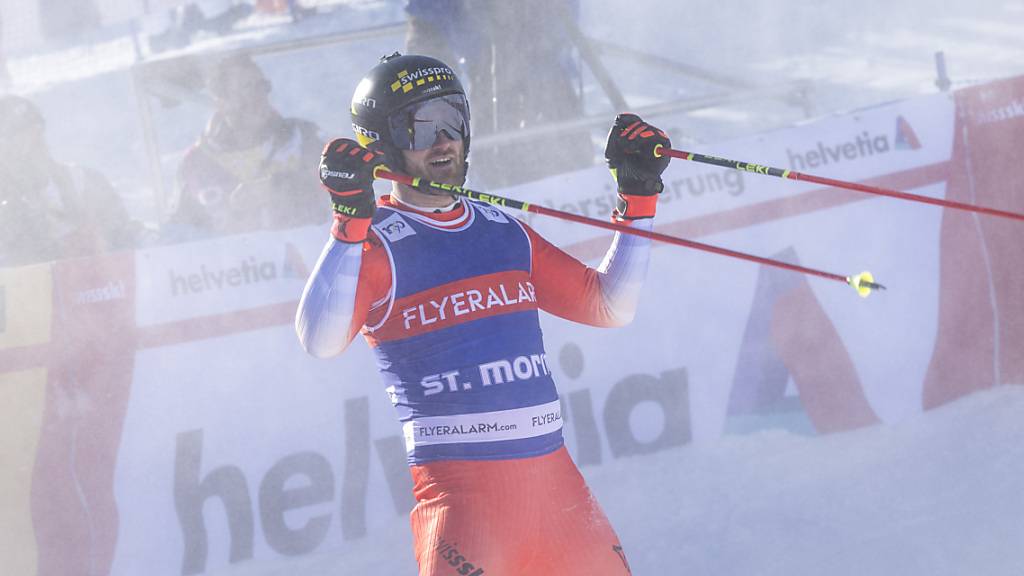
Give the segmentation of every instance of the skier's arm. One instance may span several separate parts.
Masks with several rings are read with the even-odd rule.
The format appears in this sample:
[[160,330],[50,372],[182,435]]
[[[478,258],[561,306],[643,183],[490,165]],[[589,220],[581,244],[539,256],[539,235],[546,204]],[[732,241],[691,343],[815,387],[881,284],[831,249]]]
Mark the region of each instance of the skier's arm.
[[[599,326],[618,326],[630,322],[635,314],[649,259],[650,239],[617,232],[602,263],[596,270],[587,267],[545,241],[530,230],[533,248],[534,268],[533,277],[540,307],[554,314],[576,321]],[[653,154],[658,146],[670,147],[670,141],[664,132],[646,123],[634,114],[619,114],[609,134],[605,150],[605,157],[617,185],[618,203],[611,217],[618,222],[650,231],[655,213],[658,195],[663,189],[661,174],[667,166],[669,158]]]
[[[596,326],[621,326],[629,323],[634,317],[647,269],[650,246],[650,239],[617,232],[600,266],[596,269],[587,266],[550,243],[530,228],[526,227],[533,249],[533,271],[531,280],[536,288],[538,304],[541,309],[565,319]],[[649,230],[652,220],[636,221],[633,226]]]
[[374,168],[382,163],[382,158],[348,139],[335,139],[324,148],[319,171],[322,184],[331,196],[334,213],[334,222],[331,235],[304,289],[296,315],[295,326],[300,343],[307,352],[316,357],[329,357],[342,353],[364,324],[374,302],[386,299],[390,288],[390,273],[384,250],[377,246],[373,237],[367,242],[370,223],[375,209],[372,185]]
[[362,244],[340,242],[332,237],[328,241],[308,280],[299,303],[295,321],[295,329],[300,342],[307,353],[320,358],[335,356],[344,351],[365,323],[374,304],[386,299],[390,289],[390,272],[384,251],[377,247],[366,247]]
[[359,271],[362,261],[362,251],[360,245],[338,242],[332,237],[328,241],[307,282],[300,300],[295,320],[295,327],[298,338],[305,351],[314,356],[322,358],[331,357],[344,351],[365,319],[366,312],[362,311],[363,322],[357,317],[355,305]]

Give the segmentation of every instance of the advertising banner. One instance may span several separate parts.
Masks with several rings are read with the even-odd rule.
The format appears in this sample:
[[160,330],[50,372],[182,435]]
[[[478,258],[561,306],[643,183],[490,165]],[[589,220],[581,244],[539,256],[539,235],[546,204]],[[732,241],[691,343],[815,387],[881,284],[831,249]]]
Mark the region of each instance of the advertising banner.
[[[341,357],[319,361],[302,352],[292,326],[298,296],[328,237],[327,229],[312,227],[245,235],[0,271],[0,398],[5,427],[0,453],[0,522],[5,565],[18,574],[217,574],[249,560],[271,561],[344,547],[384,533],[412,507],[403,435],[365,342],[356,342]],[[843,284],[694,250],[656,245],[637,318],[623,329],[596,329],[542,315],[548,367],[559,386],[567,445],[584,472],[621,458],[634,458],[691,443],[768,428],[823,434],[902,419],[992,385],[1024,382],[1024,274],[1014,253],[1024,242],[1024,224],[678,160],[668,168],[655,227],[659,232],[846,275],[868,270],[889,289],[863,300]],[[1017,78],[956,92],[894,103],[699,150],[719,156],[1013,211],[1024,211],[1024,178],[1017,167],[1024,141],[1024,79]],[[496,193],[595,218],[606,218],[613,204],[612,180],[601,166]],[[531,215],[517,215],[558,246],[594,266],[612,240],[609,232]]]

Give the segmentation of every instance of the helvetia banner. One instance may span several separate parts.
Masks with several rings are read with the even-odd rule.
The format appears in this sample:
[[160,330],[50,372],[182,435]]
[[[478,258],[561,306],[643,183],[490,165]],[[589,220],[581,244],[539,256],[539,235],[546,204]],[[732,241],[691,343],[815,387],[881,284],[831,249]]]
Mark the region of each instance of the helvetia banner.
[[[0,271],[0,406],[5,424],[0,481],[3,558],[10,574],[210,575],[245,562],[275,561],[381,537],[413,504],[403,436],[366,344],[359,342],[336,360],[316,360],[302,352],[292,327],[297,298],[329,232],[312,226]],[[866,300],[833,282],[679,247],[655,247],[638,317],[627,327],[607,331],[543,316],[547,353],[529,361],[558,382],[566,442],[583,472],[629,456],[641,470],[646,455],[706,439],[772,427],[808,434],[823,434],[902,419],[992,385],[1024,382],[1024,268],[1019,267],[1022,223],[676,160],[667,170],[656,223],[657,231],[785,261],[852,275],[869,268],[889,289]],[[698,152],[1012,211],[1024,211],[1024,77],[902,102],[710,147]],[[580,214],[605,219],[614,203],[608,171],[597,167],[496,193]],[[550,240],[595,265],[612,241],[609,232],[517,214]]]

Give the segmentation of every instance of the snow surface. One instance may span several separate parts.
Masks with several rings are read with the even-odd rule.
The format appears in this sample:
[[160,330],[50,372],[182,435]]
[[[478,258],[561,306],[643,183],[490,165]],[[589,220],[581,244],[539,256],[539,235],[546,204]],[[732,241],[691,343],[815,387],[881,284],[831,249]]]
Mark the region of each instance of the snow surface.
[[[1024,401],[1024,386],[1012,385],[980,392],[904,421],[825,436],[801,436],[781,430],[769,430],[607,463],[598,469],[583,468],[584,475],[617,530],[635,575],[807,575],[858,576],[957,575],[1018,576],[1024,573]],[[316,554],[288,562],[242,564],[222,574],[238,576],[416,574],[408,521],[396,518],[392,528],[331,553]]]

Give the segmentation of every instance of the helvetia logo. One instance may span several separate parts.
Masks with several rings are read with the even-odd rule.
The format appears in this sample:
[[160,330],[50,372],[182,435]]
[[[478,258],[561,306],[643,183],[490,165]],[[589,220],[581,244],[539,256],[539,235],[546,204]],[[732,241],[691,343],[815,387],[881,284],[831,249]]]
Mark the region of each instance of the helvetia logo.
[[895,146],[897,149],[910,150],[917,150],[921,148],[920,142],[914,130],[903,116],[898,116],[896,124]]
[[224,268],[212,268],[201,264],[197,270],[179,272],[173,269],[169,270],[171,296],[195,295],[232,288],[238,288],[266,282],[273,282],[280,278],[291,279],[303,279],[309,276],[308,269],[296,246],[290,242],[285,244],[283,259],[280,264],[270,260],[259,260],[254,256],[241,259],[237,265]]
[[295,278],[304,279],[309,276],[309,271],[299,251],[293,243],[288,242],[285,246],[285,254],[282,268],[284,277],[289,278]]
[[896,122],[896,131],[892,138],[886,134],[873,134],[868,131],[864,131],[852,138],[844,141],[830,142],[818,141],[814,147],[803,151],[787,150],[790,168],[798,171],[841,163],[889,153],[894,150],[916,150],[922,147],[915,132],[905,118],[898,116]]

